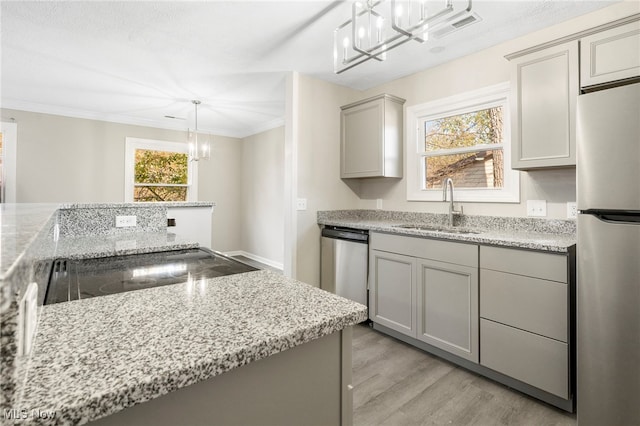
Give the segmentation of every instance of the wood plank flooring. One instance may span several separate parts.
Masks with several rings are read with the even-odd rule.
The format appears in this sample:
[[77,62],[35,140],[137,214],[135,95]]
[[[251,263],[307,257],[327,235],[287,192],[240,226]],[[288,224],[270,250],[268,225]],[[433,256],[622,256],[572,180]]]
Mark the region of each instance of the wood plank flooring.
[[550,425],[576,425],[575,416],[527,396],[383,334],[363,325],[354,326],[353,344],[354,422],[355,426],[389,425],[393,426],[412,425],[529,425],[533,426]]

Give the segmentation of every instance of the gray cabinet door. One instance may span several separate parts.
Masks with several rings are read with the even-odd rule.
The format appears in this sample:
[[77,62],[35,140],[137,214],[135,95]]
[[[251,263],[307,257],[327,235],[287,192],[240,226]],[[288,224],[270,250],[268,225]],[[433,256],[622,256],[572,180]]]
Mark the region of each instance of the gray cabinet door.
[[640,20],[591,35],[580,40],[581,54],[580,74],[582,87],[596,86],[616,81],[640,76]]
[[512,126],[512,169],[532,169],[548,167],[576,166],[575,134],[576,104],[579,88],[578,40],[559,45],[513,59],[512,78],[511,120]]
[[403,119],[403,99],[388,94],[384,94],[341,107],[341,178],[392,177],[398,178],[402,177],[402,166],[403,162],[402,151],[403,141],[402,137]]
[[367,177],[383,175],[384,120],[384,98],[373,101],[343,110],[341,118],[342,129],[341,160],[341,177],[345,178],[354,177]]
[[479,359],[478,344],[478,267],[461,266],[449,263],[419,259],[417,263],[417,311],[418,315],[417,328],[417,338],[427,343],[466,359],[477,363]]
[[414,302],[416,291],[415,283],[416,263],[416,258],[374,250],[370,250],[370,277],[369,308],[370,320],[409,336],[416,337],[416,315]]

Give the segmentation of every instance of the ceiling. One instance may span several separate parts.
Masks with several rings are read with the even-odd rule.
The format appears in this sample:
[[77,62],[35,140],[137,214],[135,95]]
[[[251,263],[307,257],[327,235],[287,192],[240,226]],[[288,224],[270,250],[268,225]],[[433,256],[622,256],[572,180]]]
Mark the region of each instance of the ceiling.
[[426,45],[410,42],[389,52],[385,62],[370,61],[338,75],[333,73],[333,30],[350,17],[350,1],[44,1],[1,1],[1,107],[166,128],[184,129],[193,124],[193,98],[203,101],[198,112],[199,129],[221,135],[243,137],[284,123],[286,74],[292,70],[347,87],[364,90],[611,4],[618,0],[515,0],[505,1],[477,0],[472,4],[482,21]]

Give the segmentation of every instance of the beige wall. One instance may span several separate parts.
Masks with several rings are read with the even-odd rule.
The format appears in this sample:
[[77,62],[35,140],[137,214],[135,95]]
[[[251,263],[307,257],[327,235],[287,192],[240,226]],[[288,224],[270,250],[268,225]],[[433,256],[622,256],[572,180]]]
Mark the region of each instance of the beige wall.
[[282,264],[284,259],[284,145],[285,131],[284,127],[279,127],[243,139],[242,148],[242,166],[241,207],[239,211],[242,223],[241,232],[241,244],[242,250],[250,254],[261,257],[277,264]]
[[318,210],[346,209],[357,208],[359,199],[355,191],[359,190],[359,182],[355,181],[348,182],[340,179],[339,165],[340,151],[340,106],[352,102],[362,96],[360,92],[325,82],[311,77],[300,75],[299,82],[299,109],[297,154],[297,197],[307,199],[307,211],[297,211],[297,268],[296,279],[319,286],[320,234],[316,215]]
[[[360,96],[364,98],[385,92],[407,99],[404,108],[510,80],[510,64],[503,56],[526,48],[640,12],[640,3],[634,1],[617,4],[550,28],[527,35],[459,59],[368,90]],[[463,203],[465,214],[520,216],[526,216],[526,199],[547,199],[548,218],[566,218],[566,202],[576,201],[575,168],[561,170],[528,172],[521,172],[521,203],[514,204],[482,203]],[[405,211],[419,211],[441,213],[447,210],[446,202],[407,202],[406,197],[406,180],[373,179],[363,181],[358,194],[361,199],[360,208],[375,208],[377,199],[383,199],[383,209]],[[390,54],[389,60],[393,60]]]
[[[170,141],[184,141],[185,132],[36,113],[6,109],[2,109],[2,116],[15,118],[18,130],[17,145],[17,202],[27,203],[48,202],[122,202],[124,198],[124,171],[125,137],[134,137]],[[198,200],[203,201],[212,201],[216,203],[212,228],[213,247],[223,251],[240,249],[240,219],[237,213],[240,208],[240,176],[242,147],[239,139],[224,137],[214,137],[212,161],[199,164],[199,181]]]

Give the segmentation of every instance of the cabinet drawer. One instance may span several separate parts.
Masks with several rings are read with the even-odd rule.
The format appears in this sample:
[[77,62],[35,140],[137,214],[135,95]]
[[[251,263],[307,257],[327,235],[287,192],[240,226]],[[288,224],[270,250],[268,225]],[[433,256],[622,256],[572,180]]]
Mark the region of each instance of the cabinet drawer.
[[561,255],[530,251],[492,247],[480,246],[480,267],[482,268],[522,275],[566,283],[567,281],[567,256]]
[[378,233],[371,233],[370,238],[370,248],[373,249],[406,255],[415,257],[435,260],[462,265],[476,267],[478,266],[478,246],[473,244],[457,243],[416,237],[402,236]]
[[489,319],[561,341],[567,342],[567,297],[568,285],[562,283],[489,270],[481,269],[480,274],[480,316]]
[[568,344],[493,322],[485,319],[480,319],[480,361],[482,365],[565,399],[568,399]]

